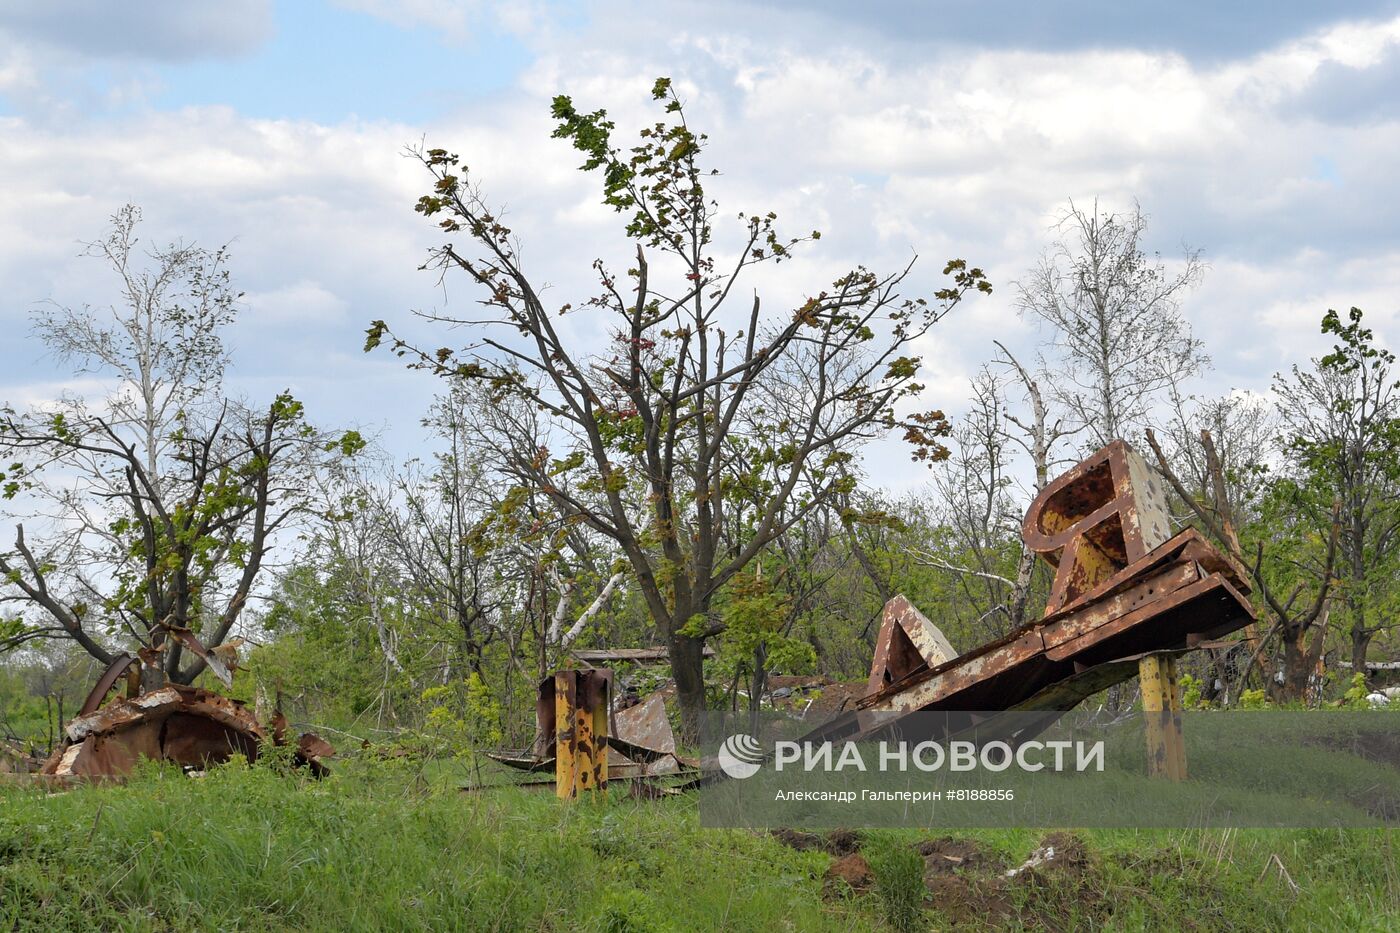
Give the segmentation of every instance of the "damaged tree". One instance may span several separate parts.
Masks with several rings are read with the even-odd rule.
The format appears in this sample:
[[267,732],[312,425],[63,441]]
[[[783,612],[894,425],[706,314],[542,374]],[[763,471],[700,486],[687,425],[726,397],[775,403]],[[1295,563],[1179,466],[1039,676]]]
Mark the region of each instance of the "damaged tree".
[[1147,255],[1142,247],[1148,220],[1136,204],[1130,213],[1099,212],[1097,201],[1087,212],[1071,202],[1056,226],[1059,238],[1018,286],[1018,305],[1048,327],[1061,360],[1053,368],[1059,377],[1049,384],[1057,399],[1088,432],[1093,447],[1124,436],[1146,421],[1149,410],[1164,391],[1205,367],[1209,361],[1180,311],[1180,301],[1205,271],[1198,251],[1186,251],[1176,272],[1168,270],[1159,257]]
[[[382,320],[368,329],[367,351],[389,339],[394,352],[439,375],[483,382],[501,397],[520,397],[548,417],[550,447],[513,451],[514,472],[566,517],[618,542],[646,606],[669,647],[685,729],[693,736],[705,699],[702,665],[703,642],[723,629],[710,610],[717,593],[790,525],[850,486],[844,465],[858,443],[901,426],[922,458],[939,458],[947,425],[940,411],[897,417],[894,406],[920,391],[912,345],[970,290],[991,291],[981,271],[954,259],[944,270],[952,281],[930,301],[899,296],[909,268],[883,276],[858,267],[786,312],[765,316],[758,300],[734,314],[726,302],[746,270],[787,260],[808,237],[780,238],[771,215],[743,216],[737,248],[723,257],[713,253],[714,202],[709,199],[700,159],[707,138],[690,130],[669,79],[659,79],[652,90],[667,112],[628,152],[614,146],[605,112],[581,113],[567,96],[554,99],[555,134],[586,154],[584,169],[602,171],[604,203],[627,216],[626,235],[637,243],[634,265],[621,276],[595,261],[602,292],[578,306],[550,307],[522,261],[513,235],[475,187],[457,156],[439,148],[416,152],[435,184],[416,209],[464,240],[436,249],[429,265],[443,273],[458,269],[483,288],[484,315],[437,318],[469,328],[474,341],[463,349],[422,350],[394,337]],[[567,314],[588,316],[587,330],[611,334],[611,347],[580,346],[558,322]],[[762,503],[749,511],[730,513],[737,500]],[[566,473],[582,476],[567,490],[557,479]]]
[[[0,554],[5,599],[30,608],[8,645],[36,638],[70,638],[104,664],[116,659],[118,643],[139,647],[147,664],[147,687],[191,682],[226,646],[257,581],[275,535],[312,504],[310,476],[325,458],[351,454],[363,445],[354,432],[332,440],[306,424],[300,402],[283,393],[260,411],[223,399],[221,381],[227,359],[220,332],[235,318],[238,295],[231,287],[223,253],[177,244],[151,251],[144,266],[136,235],[141,213],[130,205],[115,216],[107,238],[90,245],[87,254],[103,260],[118,276],[120,301],[109,309],[55,307],[36,316],[36,334],[57,357],[74,362],[77,372],[109,377],[117,383],[109,396],[96,402],[69,395],[26,412],[0,411],[0,450],[8,463],[4,496],[35,505],[52,520],[32,539],[19,524],[11,551]],[[211,650],[185,655],[194,631]]]
[[1395,356],[1379,344],[1370,328],[1363,326],[1363,311],[1352,307],[1345,322],[1337,312],[1329,309],[1322,322],[1322,330],[1338,339],[1331,354],[1314,360],[1311,371],[1294,366],[1289,376],[1275,376],[1274,387],[1285,432],[1285,448],[1296,467],[1287,492],[1298,511],[1320,525],[1332,500],[1339,504],[1333,523],[1339,524],[1339,605],[1347,615],[1353,670],[1366,671],[1370,642],[1390,625],[1388,614],[1382,607],[1386,587],[1400,569],[1396,556],[1400,535],[1400,383],[1394,370]]
[[1303,699],[1309,680],[1324,649],[1340,526],[1339,507],[1333,506],[1331,529],[1312,598],[1304,597],[1306,582],[1299,582],[1286,597],[1271,588],[1265,568],[1265,545],[1258,541],[1252,560],[1243,553],[1227,491],[1227,481],[1210,431],[1201,430],[1200,438],[1205,457],[1209,499],[1191,493],[1171,468],[1152,430],[1145,434],[1155,454],[1158,468],[1181,500],[1187,504],[1212,538],[1223,546],[1227,555],[1247,571],[1274,621],[1266,633],[1251,646],[1252,654],[1241,676],[1259,662],[1270,639],[1277,635],[1284,650],[1279,681],[1269,677],[1270,690],[1285,701]]

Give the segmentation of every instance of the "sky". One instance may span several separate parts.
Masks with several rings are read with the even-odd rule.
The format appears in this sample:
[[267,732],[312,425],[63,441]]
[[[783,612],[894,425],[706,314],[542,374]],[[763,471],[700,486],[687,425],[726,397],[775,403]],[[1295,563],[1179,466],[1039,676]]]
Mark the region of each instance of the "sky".
[[[955,310],[923,344],[927,406],[961,411],[970,379],[1000,341],[1033,356],[1038,328],[1016,311],[1014,282],[1035,263],[1068,201],[1122,211],[1138,202],[1150,219],[1148,244],[1168,261],[1199,248],[1209,268],[1182,308],[1214,365],[1192,388],[1203,395],[1266,388],[1273,373],[1330,348],[1317,326],[1325,309],[1360,306],[1385,342],[1400,342],[1400,0],[1332,4],[1287,0],[1266,3],[1004,2],[785,0],[660,0],[651,3],[452,0],[49,0],[0,0],[0,404],[25,405],[93,387],[47,357],[28,331],[31,313],[45,302],[103,307],[114,298],[110,273],[78,254],[125,202],[141,206],[148,241],[230,245],[235,283],[246,294],[232,335],[231,389],[257,401],[289,388],[322,427],[363,427],[400,459],[424,450],[420,419],[438,385],[385,354],[362,354],[363,330],[377,318],[434,346],[463,339],[415,321],[412,311],[465,312],[473,296],[465,284],[418,271],[439,231],[411,208],[429,181],[403,151],[418,142],[458,152],[521,239],[528,270],[563,303],[588,297],[594,256],[626,261],[628,245],[572,149],[550,137],[549,100],[565,92],[586,108],[606,107],[622,132],[654,119],[648,91],[657,75],[673,77],[693,125],[709,132],[723,213],[775,209],[787,230],[824,232],[807,254],[755,283],[770,305],[793,307],[854,263],[890,271],[919,256],[908,292],[936,290],[944,260],[957,255],[985,269],[996,290]],[[903,457],[875,457],[871,481],[899,489],[923,478]],[[578,319],[575,339],[601,340]]]

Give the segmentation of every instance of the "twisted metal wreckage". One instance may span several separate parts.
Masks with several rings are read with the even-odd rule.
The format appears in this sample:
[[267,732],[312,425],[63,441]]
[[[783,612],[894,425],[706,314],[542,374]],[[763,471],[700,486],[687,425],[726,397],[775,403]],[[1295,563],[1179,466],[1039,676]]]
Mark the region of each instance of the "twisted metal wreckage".
[[[142,665],[159,659],[159,650],[147,649],[145,658],[118,655],[96,683],[76,716],[66,725],[60,743],[39,769],[40,777],[61,783],[80,779],[117,779],[129,775],[141,758],[174,762],[190,770],[225,762],[235,753],[255,761],[268,745],[280,747],[288,745],[288,723],[279,709],[265,727],[244,703],[203,688],[172,684],[144,691],[141,676]],[[230,654],[207,650],[188,629],[167,629],[170,638],[200,655],[225,686],[231,686],[235,660]],[[333,746],[309,731],[298,737],[292,759],[318,776],[328,773],[324,760],[334,755]],[[103,705],[106,695],[124,679],[125,692]]]
[[[1143,683],[1151,768],[1174,779],[1184,777],[1174,659],[1184,652],[1218,645],[1212,641],[1254,621],[1246,572],[1192,528],[1171,535],[1163,487],[1141,457],[1121,440],[1115,440],[1052,482],[1035,498],[1023,522],[1023,540],[1056,570],[1044,616],[959,656],[935,625],[901,594],[885,605],[865,697],[806,735],[807,740],[861,739],[899,730],[909,714],[939,710],[947,733],[983,726],[992,712],[1011,711],[1041,715],[1015,718],[1014,740],[1025,740],[1095,693],[1139,675]],[[194,769],[225,761],[235,752],[254,760],[266,744],[287,745],[287,723],[279,711],[266,729],[242,703],[202,688],[171,684],[142,692],[139,660],[123,654],[105,672],[40,772],[57,779],[121,777],[142,757],[172,761]],[[662,777],[704,777],[709,773],[699,760],[680,755],[661,693],[630,705],[613,703],[613,672],[605,667],[558,671],[539,685],[536,740],[526,753],[492,753],[491,758],[529,772],[553,772],[558,795],[568,799],[616,780],[651,782]],[[189,630],[171,628],[166,634],[204,659],[218,679],[231,686],[233,663],[218,650],[207,650]],[[298,738],[295,760],[321,775],[333,748],[312,732]],[[126,693],[101,706],[107,693],[125,676]]]
[[[993,712],[1040,714],[1011,717],[1008,738],[1024,741],[1094,694],[1139,675],[1142,681],[1151,771],[1178,780],[1185,776],[1174,658],[1188,651],[1221,646],[1215,640],[1255,621],[1246,571],[1192,528],[1171,535],[1164,488],[1145,460],[1123,441],[1116,439],[1047,485],[1030,506],[1022,527],[1024,543],[1056,569],[1044,616],[959,656],[939,630],[902,594],[885,605],[865,697],[806,735],[808,741],[864,738],[899,731],[912,713],[938,711],[943,734],[985,727]],[[702,763],[679,755],[659,696],[632,710],[612,710],[610,669],[561,671],[541,682],[535,743],[529,755],[493,755],[506,764],[532,771],[554,770],[558,795],[567,799],[612,780],[696,773]]]

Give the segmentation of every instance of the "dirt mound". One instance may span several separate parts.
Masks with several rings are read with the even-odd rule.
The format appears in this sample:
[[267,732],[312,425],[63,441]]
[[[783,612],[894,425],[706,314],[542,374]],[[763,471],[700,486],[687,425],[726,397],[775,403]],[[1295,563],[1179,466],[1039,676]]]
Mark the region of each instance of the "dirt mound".
[[871,890],[874,885],[873,872],[863,856],[856,852],[852,852],[834,861],[823,877],[823,896],[829,899],[863,894]]
[[827,851],[836,856],[844,856],[858,851],[861,844],[860,838],[855,832],[845,829],[837,829],[828,833],[825,842],[825,847]]
[[791,848],[800,851],[817,849],[837,857],[841,857],[857,852],[860,847],[860,840],[858,835],[850,830],[842,829],[833,830],[825,835],[784,828],[771,830],[771,836]]
[[1058,871],[1078,875],[1083,874],[1089,866],[1089,858],[1086,846],[1079,837],[1067,832],[1055,832],[1046,836],[1036,851],[1043,853],[1044,860],[1039,867],[1048,870]]
[[1015,906],[1008,890],[1009,886],[1002,879],[973,877],[950,873],[931,873],[925,875],[926,905],[937,910],[950,919],[974,916],[985,924],[992,925],[1006,921],[1016,913]]
[[810,676],[794,675],[775,675],[768,678],[769,700],[775,709],[788,710],[801,713],[805,720],[825,720],[853,707],[854,702],[868,693],[865,681],[838,682],[819,675]]
[[867,685],[863,682],[836,682],[822,688],[820,695],[814,699],[807,714],[808,718],[814,718],[822,715],[833,716],[854,707],[855,702],[867,694]]
[[951,921],[974,915],[990,926],[1003,925],[1025,928],[1068,931],[1081,928],[1087,919],[1106,919],[1112,908],[1102,892],[1103,886],[1083,841],[1072,833],[1058,832],[1047,834],[1020,865],[1010,868],[1002,857],[971,840],[943,836],[920,843],[916,848],[925,861],[925,904]]
[[822,837],[817,834],[805,832],[784,828],[780,828],[769,831],[771,836],[785,845],[799,851],[804,851],[822,847]]
[[995,868],[1001,864],[1001,860],[993,854],[988,853],[973,841],[946,836],[921,842],[916,845],[916,850],[925,860],[926,876],[948,873],[956,871]]
[[[972,916],[989,925],[1067,932],[1103,922],[1112,915],[1112,901],[1105,892],[1105,878],[1082,839],[1070,832],[1047,833],[1020,864],[1010,868],[1005,858],[973,840],[944,836],[918,842],[913,848],[924,859],[924,905],[954,923]],[[830,900],[872,893],[876,887],[874,874],[860,851],[861,836],[849,830],[834,830],[824,835],[780,828],[770,834],[784,844],[801,851],[821,850],[835,857],[822,879],[822,896]]]

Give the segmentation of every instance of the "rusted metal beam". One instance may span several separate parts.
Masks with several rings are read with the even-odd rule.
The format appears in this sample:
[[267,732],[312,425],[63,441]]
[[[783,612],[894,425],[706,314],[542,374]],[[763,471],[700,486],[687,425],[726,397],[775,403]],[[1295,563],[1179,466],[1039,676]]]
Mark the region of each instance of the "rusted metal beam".
[[1148,775],[1179,782],[1187,778],[1185,747],[1182,726],[1182,711],[1175,659],[1172,655],[1152,653],[1140,659],[1139,668],[1146,734]]
[[[607,750],[605,780],[631,780],[687,773],[696,769],[697,761],[677,754],[675,738],[662,694],[654,693],[643,702],[611,712],[609,726],[600,743]],[[557,775],[561,768],[571,773],[575,766],[572,751],[566,750],[566,761],[561,765],[558,750],[559,715],[558,708],[559,683],[555,674],[541,681],[537,701],[537,734],[530,750],[524,753],[500,751],[486,753],[488,757],[507,766],[529,772],[553,771]],[[610,680],[612,672],[602,671]]]
[[1097,692],[1134,677],[1144,654],[1191,651],[1254,620],[1245,571],[1192,528],[1169,536],[1162,487],[1139,456],[1121,441],[1114,441],[1047,486],[1031,506],[1022,528],[1027,543],[1058,570],[1045,617],[951,659],[925,661],[899,639],[897,622],[918,612],[901,596],[888,605],[867,696],[858,701],[855,711],[818,728],[810,737],[852,738],[890,728],[901,716],[918,711],[1065,711]]
[[1119,571],[1142,558],[1171,537],[1165,491],[1144,460],[1123,441],[1115,440],[1047,485],[1032,503],[1023,523],[1023,539],[1029,547],[1058,569],[1045,613],[1049,614],[1072,604]]
[[883,610],[882,625],[877,639],[867,686],[867,693],[874,693],[920,670],[931,668],[952,660],[957,654],[941,631],[920,612],[904,595],[900,594],[888,601]]
[[[622,662],[643,663],[656,663],[669,662],[669,651],[664,647],[649,648],[603,649],[575,649],[570,652],[571,656],[585,664],[605,664]],[[702,656],[706,658],[714,658],[715,648],[705,645]]]
[[[97,710],[108,693],[124,673],[128,675],[128,696],[134,696],[139,689],[139,661],[127,654],[121,654],[114,659],[95,684],[79,710],[78,716],[85,716]],[[130,683],[133,673],[135,678],[135,690]]]

